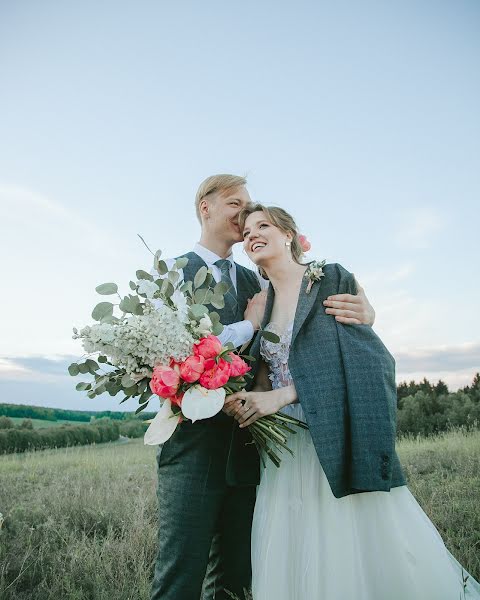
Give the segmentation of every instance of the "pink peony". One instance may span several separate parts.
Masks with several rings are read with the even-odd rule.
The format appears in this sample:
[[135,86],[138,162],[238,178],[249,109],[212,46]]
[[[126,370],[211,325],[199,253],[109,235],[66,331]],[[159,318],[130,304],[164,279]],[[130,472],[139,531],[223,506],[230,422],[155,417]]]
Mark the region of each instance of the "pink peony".
[[204,366],[205,360],[203,356],[199,355],[200,356],[189,356],[184,362],[180,364],[180,375],[184,381],[188,383],[192,383],[196,382],[204,371],[205,367]]
[[298,239],[303,252],[307,252],[311,249],[311,245],[306,236],[302,234],[298,236]]
[[150,388],[153,393],[163,398],[172,398],[176,393],[180,384],[180,376],[176,369],[167,366],[159,365],[154,368],[152,378],[150,382]]
[[238,354],[231,352],[228,355],[232,358],[232,362],[230,364],[231,369],[230,376],[233,377],[237,377],[242,376],[252,369]]
[[223,359],[219,359],[218,365],[216,361],[212,358],[205,361],[205,369],[199,380],[200,385],[208,389],[218,389],[227,383],[230,377],[231,365]]
[[206,359],[215,358],[220,353],[222,349],[222,345],[220,341],[217,336],[211,335],[206,336],[208,337],[201,338],[198,342],[194,344],[194,352],[195,356],[201,356]]

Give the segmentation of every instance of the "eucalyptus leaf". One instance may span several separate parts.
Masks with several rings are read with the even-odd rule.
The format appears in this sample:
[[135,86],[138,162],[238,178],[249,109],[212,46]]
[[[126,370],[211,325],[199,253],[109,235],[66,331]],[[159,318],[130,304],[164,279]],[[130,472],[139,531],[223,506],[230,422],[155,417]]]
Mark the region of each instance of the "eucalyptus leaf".
[[139,399],[139,402],[144,402],[150,398],[153,394],[150,389],[151,388],[148,388],[142,393]]
[[205,280],[204,285],[207,287],[211,286],[214,280],[213,276],[210,271],[208,271]]
[[206,300],[208,291],[209,290],[205,288],[201,288],[196,290],[193,297],[196,304],[207,304]]
[[175,265],[177,269],[184,269],[188,263],[189,261],[190,260],[186,257],[181,257],[176,260]]
[[94,320],[99,321],[104,317],[108,316],[112,316],[113,312],[113,304],[109,302],[102,302],[97,304],[93,310],[91,315]]
[[217,323],[215,323],[212,328],[212,334],[216,336],[220,335],[222,332],[224,328],[222,324],[219,322]]
[[122,388],[121,383],[117,382],[108,382],[110,383],[106,384],[106,388],[108,392],[111,396],[115,396],[116,394],[122,390]]
[[106,385],[104,384],[99,387],[96,387],[95,390],[96,394],[99,395],[100,395],[106,391]]
[[96,394],[96,392],[92,390],[88,391],[87,394],[88,398],[93,399],[95,398]]
[[78,382],[75,389],[78,391],[83,391],[92,389],[91,388],[91,383],[83,382]]
[[138,391],[137,385],[135,383],[134,385],[129,387],[125,387],[124,392],[125,390],[125,394],[127,394],[130,396],[132,396],[137,395]]
[[280,337],[276,334],[270,331],[262,330],[262,334],[265,339],[273,343],[279,343],[280,341]]
[[153,281],[153,276],[145,271],[143,270],[137,270],[136,272],[136,276],[138,280],[146,280]]
[[166,261],[161,260],[159,261],[158,261],[155,267],[155,268],[159,274],[163,276],[164,275],[168,272],[168,268],[165,262]]
[[207,271],[208,271],[206,266],[202,266],[197,272],[194,278],[194,288],[198,288],[203,285],[207,276]]
[[144,304],[139,303],[135,308],[134,313],[136,315],[143,315],[144,313]]
[[116,322],[116,317],[115,317],[112,315],[109,315],[105,316],[100,319],[100,323],[103,323],[112,324]]
[[118,291],[118,285],[112,282],[101,284],[95,288],[97,292],[98,293],[102,295],[107,295],[116,294]]
[[77,363],[73,363],[68,367],[68,371],[71,376],[76,376],[80,373],[78,364]]
[[107,356],[101,355],[99,355],[97,359],[99,363],[106,363],[108,360]]
[[138,385],[138,391],[141,393],[143,393],[146,389],[148,385],[149,381],[149,379],[147,378],[143,378],[145,379],[140,380],[137,385]]
[[124,388],[128,388],[133,386],[135,384],[134,380],[129,376],[131,375],[127,374],[128,373],[124,374],[121,380],[121,383]]
[[210,302],[213,307],[217,309],[223,309],[225,305],[224,298],[223,296],[214,294]]
[[198,304],[194,304],[189,307],[189,311],[192,317],[193,318],[198,320],[202,318],[204,316],[208,314],[208,310],[204,305]]
[[84,374],[85,374],[89,372],[89,369],[86,363],[82,363],[78,365],[79,373]]
[[193,285],[191,280],[188,281],[183,283],[181,287],[180,286],[180,290],[182,293],[186,293],[187,292],[191,294],[192,292]]
[[85,363],[87,366],[90,373],[95,374],[96,370],[100,369],[99,368],[99,366],[97,362],[91,359],[87,359]]
[[129,286],[131,290],[136,291],[137,287],[137,284],[135,282],[131,281],[129,281]]
[[131,307],[130,300],[128,296],[124,296],[121,301],[119,305],[119,307],[122,312],[129,313],[131,312]]
[[170,271],[168,274],[168,279],[174,286],[178,283],[180,276],[180,274],[176,271]]
[[170,281],[168,279],[164,279],[162,285],[161,290],[161,294],[167,297],[167,298],[171,297],[174,292],[174,288]]
[[222,295],[222,296],[228,291],[230,286],[227,282],[221,281],[215,285],[214,290],[215,295]]

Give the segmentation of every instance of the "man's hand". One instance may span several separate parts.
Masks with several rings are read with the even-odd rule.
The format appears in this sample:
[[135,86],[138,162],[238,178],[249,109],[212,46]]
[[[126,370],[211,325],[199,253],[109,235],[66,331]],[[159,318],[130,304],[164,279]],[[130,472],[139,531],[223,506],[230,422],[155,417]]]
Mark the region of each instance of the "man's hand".
[[253,391],[249,392],[241,391],[227,397],[224,406],[223,411],[237,420],[241,428],[247,427],[260,418],[277,412],[296,398],[296,392],[294,386],[286,386],[286,387],[264,392],[257,392]]
[[244,314],[244,319],[249,320],[252,324],[255,331],[259,329],[263,320],[265,309],[267,297],[267,291],[265,290],[256,294],[250,299],[248,301],[247,307]]
[[330,296],[322,303],[327,307],[325,312],[335,316],[336,320],[345,324],[364,324],[373,325],[375,318],[375,312],[368,300],[363,289],[355,279],[358,291],[358,295],[344,294],[339,294]]

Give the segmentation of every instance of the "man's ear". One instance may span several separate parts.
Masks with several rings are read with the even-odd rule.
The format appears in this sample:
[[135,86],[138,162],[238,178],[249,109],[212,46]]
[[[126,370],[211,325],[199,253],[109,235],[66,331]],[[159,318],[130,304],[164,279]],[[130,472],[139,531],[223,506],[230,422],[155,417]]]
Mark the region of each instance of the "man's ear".
[[200,214],[203,219],[209,219],[209,210],[210,208],[209,203],[205,198],[200,201],[199,206],[199,210]]

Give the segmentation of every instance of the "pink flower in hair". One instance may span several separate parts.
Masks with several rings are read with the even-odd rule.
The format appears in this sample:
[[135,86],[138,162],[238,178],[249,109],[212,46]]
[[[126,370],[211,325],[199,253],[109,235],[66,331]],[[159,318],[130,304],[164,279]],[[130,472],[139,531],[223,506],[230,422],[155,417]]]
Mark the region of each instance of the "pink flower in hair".
[[306,236],[302,234],[298,236],[298,239],[303,252],[307,252],[311,249],[311,245]]

